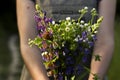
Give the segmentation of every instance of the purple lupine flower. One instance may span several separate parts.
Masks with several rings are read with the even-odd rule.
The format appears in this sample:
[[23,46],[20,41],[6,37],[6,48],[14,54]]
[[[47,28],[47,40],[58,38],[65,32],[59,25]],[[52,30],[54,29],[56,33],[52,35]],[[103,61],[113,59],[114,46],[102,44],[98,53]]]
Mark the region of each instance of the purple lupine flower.
[[72,60],[72,57],[70,56],[66,56],[66,60],[68,61]]
[[58,75],[58,80],[63,80],[63,76],[60,72]]
[[40,22],[41,20],[41,18],[37,15],[35,15],[34,18],[36,22]]
[[83,47],[79,46],[79,51],[83,51]]
[[47,61],[48,52],[44,51],[46,52],[43,52],[41,53],[42,57],[43,60],[46,61]]
[[43,32],[44,30],[45,32],[45,26],[37,26],[37,30],[39,31],[39,30]]
[[72,56],[67,56],[66,59],[66,61],[65,61],[67,65],[74,64],[74,58],[73,60]]
[[90,41],[88,43],[90,47],[93,47],[94,46],[94,42]]
[[82,62],[85,63],[88,61],[88,56],[84,55],[82,58]]
[[46,11],[43,11],[44,15],[45,17],[47,13]]
[[42,60],[44,61],[48,61],[46,57],[42,56]]
[[48,17],[44,16],[44,22],[46,23],[50,23],[48,22],[52,23],[52,19],[50,18],[46,18]]
[[51,48],[52,50],[53,47],[52,43],[51,45],[50,43],[49,48]]
[[90,52],[91,51],[87,48],[85,48],[84,51],[85,54],[89,54]]
[[65,75],[71,75],[73,72],[74,71],[72,66],[68,66],[66,69],[65,73],[67,74]]
[[84,69],[82,65],[78,64],[76,67],[76,74],[79,75],[84,71]]
[[49,18],[49,21],[51,24],[53,20],[51,19],[53,18]]
[[48,23],[49,21],[49,17],[48,19],[45,15],[44,18],[45,23]]
[[68,48],[67,50],[67,47],[64,47],[63,51],[66,53],[69,53],[70,52]]
[[59,56],[58,51],[56,51],[53,53],[57,56]]
[[43,19],[44,21],[48,19],[45,15]]
[[78,43],[82,43],[83,42],[83,38],[79,38]]
[[62,73],[60,71],[58,74],[58,80],[64,80],[63,77]]
[[87,32],[85,31],[83,32],[82,33],[82,37],[84,40],[87,36]]
[[76,57],[78,54],[78,52],[76,51],[73,53]]
[[38,35],[41,39],[42,38],[42,34],[40,33],[38,33]]
[[41,53],[42,52],[45,52],[47,50],[43,48],[40,48]]
[[96,41],[97,39],[96,35],[92,35],[93,41]]
[[53,35],[53,33],[51,29],[49,32],[49,36],[52,37]]

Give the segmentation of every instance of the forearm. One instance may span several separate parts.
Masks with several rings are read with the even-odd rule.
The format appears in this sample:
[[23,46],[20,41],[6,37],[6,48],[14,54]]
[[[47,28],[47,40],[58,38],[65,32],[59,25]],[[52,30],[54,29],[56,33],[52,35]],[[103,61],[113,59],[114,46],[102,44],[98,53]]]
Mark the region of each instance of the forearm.
[[36,25],[36,24],[34,20],[34,15],[35,11],[34,4],[32,1],[28,0],[16,0],[17,12],[17,18],[19,33],[20,37],[21,53],[24,61],[33,79],[34,80],[48,80],[47,78],[46,71],[42,63],[42,60],[41,55],[39,49],[35,47],[36,46],[30,48],[28,44],[28,39],[31,38],[29,39],[33,39],[37,36],[36,27],[35,29]]
[[39,49],[38,50],[35,46],[31,47],[27,46],[29,45],[22,45],[21,43],[21,49],[22,53],[21,51],[22,55],[22,56],[24,60],[25,64],[27,67],[33,79],[34,80],[48,80],[46,73],[46,71],[44,67],[41,58],[42,60],[41,55]]
[[[101,0],[99,8],[99,12],[100,16],[103,16],[104,18],[98,32],[97,37],[98,40],[96,41],[93,55],[97,55],[96,54],[101,56],[101,61],[95,61],[95,60],[94,56],[92,59],[91,66],[91,72],[93,73],[97,73],[100,78],[100,80],[104,80],[103,79],[106,75],[106,73],[108,69],[113,53],[114,47],[114,22],[115,14],[116,0],[106,1],[108,0]],[[90,74],[89,80],[93,80],[93,76],[91,75]]]
[[95,61],[95,57],[92,58],[91,67],[91,73],[94,73],[92,74],[90,74],[89,80],[93,80],[93,76],[94,77],[93,74],[98,74],[96,75],[101,79],[99,80],[104,80],[104,78],[106,75],[106,73],[107,71],[112,58],[114,47],[114,45],[112,41],[110,45],[109,43],[107,44],[108,43],[102,44],[101,43],[101,47],[99,44],[99,49],[94,50],[94,54],[92,55],[100,55],[101,56],[100,59],[102,60],[98,61]]

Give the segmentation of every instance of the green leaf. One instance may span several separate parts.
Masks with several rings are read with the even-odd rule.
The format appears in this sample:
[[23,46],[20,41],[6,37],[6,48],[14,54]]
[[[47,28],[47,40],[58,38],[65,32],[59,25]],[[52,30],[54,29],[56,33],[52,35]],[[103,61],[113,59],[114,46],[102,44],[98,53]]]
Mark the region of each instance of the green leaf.
[[71,77],[71,80],[74,80],[75,79],[75,75]]
[[95,61],[101,61],[101,56],[99,55],[94,55],[95,59]]
[[99,78],[97,74],[93,74],[94,78],[93,76],[93,80],[99,80]]

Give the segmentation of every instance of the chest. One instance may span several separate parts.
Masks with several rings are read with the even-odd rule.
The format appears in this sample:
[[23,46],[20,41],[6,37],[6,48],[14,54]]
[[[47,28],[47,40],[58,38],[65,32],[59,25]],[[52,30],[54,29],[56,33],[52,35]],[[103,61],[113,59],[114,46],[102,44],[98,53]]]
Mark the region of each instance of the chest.
[[78,10],[79,10],[85,7],[86,5],[90,11],[92,8],[96,8],[97,10],[97,6],[98,0],[40,0],[40,4],[43,10],[47,11],[49,17],[51,17],[56,20],[58,19],[62,19],[68,16],[69,16],[76,19],[76,17],[77,19],[79,15]]

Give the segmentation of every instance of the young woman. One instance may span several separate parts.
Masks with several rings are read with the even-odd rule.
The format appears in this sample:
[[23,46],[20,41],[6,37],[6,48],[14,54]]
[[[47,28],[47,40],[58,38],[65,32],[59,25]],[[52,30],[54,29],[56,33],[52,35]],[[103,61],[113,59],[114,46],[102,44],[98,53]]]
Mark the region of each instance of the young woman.
[[[95,45],[94,54],[99,54],[101,57],[101,61],[98,61],[100,62],[94,60],[94,56],[92,59],[91,66],[91,72],[96,73],[97,73],[100,79],[101,80],[103,80],[106,75],[113,53],[114,47],[114,22],[115,14],[116,0],[100,0],[102,1],[96,0],[56,0],[34,0],[16,0],[17,4],[17,14],[18,26],[20,37],[20,39],[21,53],[26,66],[33,80],[49,80],[46,74],[46,71],[42,63],[42,59],[40,55],[40,50],[35,46],[31,48],[30,48],[28,44],[28,40],[29,38],[34,39],[36,36],[37,35],[35,27],[36,24],[34,20],[34,16],[35,8],[34,9],[35,2],[39,3],[43,9],[47,11],[48,16],[52,17],[55,20],[63,19],[69,16],[76,19],[77,18],[78,18],[79,13],[78,15],[77,11],[86,6],[87,6],[90,11],[92,8],[96,8],[98,10],[99,14],[99,16],[103,16],[104,18],[104,19],[99,29],[99,32],[97,37],[98,39]],[[29,80],[31,79],[29,75],[27,78],[28,73],[27,73],[23,71],[23,75],[25,76],[22,76],[21,80]],[[87,20],[90,18],[89,13],[85,16],[85,20]],[[88,78],[88,80],[93,80],[93,75],[89,75]]]

